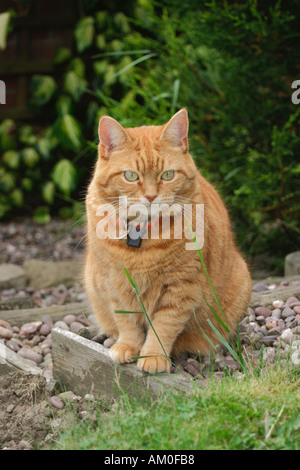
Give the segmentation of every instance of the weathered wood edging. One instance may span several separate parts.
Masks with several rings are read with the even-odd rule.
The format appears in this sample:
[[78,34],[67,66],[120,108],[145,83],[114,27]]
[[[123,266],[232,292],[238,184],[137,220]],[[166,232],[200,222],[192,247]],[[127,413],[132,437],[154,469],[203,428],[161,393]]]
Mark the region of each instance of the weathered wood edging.
[[0,343],[0,369],[2,369],[4,373],[12,371],[20,371],[29,373],[33,375],[40,375],[45,377],[48,385],[48,389],[53,389],[56,383],[51,374],[43,370],[31,361],[21,357],[21,356],[12,350],[2,343]]
[[53,374],[55,379],[61,383],[68,389],[80,395],[91,393],[95,395],[104,396],[114,398],[119,396],[124,392],[141,397],[148,391],[154,398],[165,391],[184,392],[192,392],[193,388],[201,386],[201,381],[196,382],[180,375],[172,375],[165,376],[161,374],[156,376],[147,374],[138,370],[135,363],[122,365],[116,364],[110,356],[109,350],[100,344],[79,336],[69,331],[63,330],[59,328],[54,328],[51,333],[52,343]]
[[16,326],[20,326],[25,323],[36,321],[41,321],[46,315],[50,315],[54,322],[62,319],[66,315],[72,314],[76,316],[82,314],[87,316],[91,314],[90,308],[88,302],[82,302],[80,303],[72,303],[60,306],[43,307],[23,309],[0,311],[0,319],[4,320]]

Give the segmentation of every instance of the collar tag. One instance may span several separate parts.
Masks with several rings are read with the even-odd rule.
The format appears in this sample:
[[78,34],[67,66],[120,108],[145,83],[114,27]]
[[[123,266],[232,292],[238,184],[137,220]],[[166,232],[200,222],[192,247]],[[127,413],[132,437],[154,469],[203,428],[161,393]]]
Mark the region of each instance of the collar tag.
[[137,248],[141,247],[142,237],[145,232],[146,225],[145,223],[142,227],[140,226],[135,226],[128,224],[128,229],[127,241],[127,245],[130,246]]

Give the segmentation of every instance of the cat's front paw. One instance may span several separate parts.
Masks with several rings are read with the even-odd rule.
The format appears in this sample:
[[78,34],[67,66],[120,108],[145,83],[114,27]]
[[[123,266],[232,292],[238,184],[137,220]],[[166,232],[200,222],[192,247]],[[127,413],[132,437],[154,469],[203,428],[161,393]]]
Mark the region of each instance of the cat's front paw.
[[138,356],[139,356],[139,350],[131,346],[127,345],[123,343],[116,343],[111,347],[110,352],[111,356],[114,361],[118,363],[130,363],[135,361],[137,360],[132,358]]
[[150,373],[160,373],[165,372],[169,373],[170,371],[170,364],[169,360],[165,357],[160,355],[155,355],[151,356],[151,353],[148,353],[146,358],[140,358],[137,363],[137,366],[139,370],[144,371]]

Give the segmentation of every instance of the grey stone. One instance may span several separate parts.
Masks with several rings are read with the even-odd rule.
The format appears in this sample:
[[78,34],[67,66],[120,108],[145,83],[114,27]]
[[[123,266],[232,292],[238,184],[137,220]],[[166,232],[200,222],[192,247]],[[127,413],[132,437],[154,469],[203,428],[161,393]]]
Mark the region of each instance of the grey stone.
[[263,350],[263,361],[269,363],[273,363],[275,359],[276,353],[275,349],[271,347],[268,347]]
[[285,266],[284,270],[285,276],[288,276],[300,274],[300,251],[296,251],[289,254],[285,257]]
[[282,318],[281,317],[281,310],[279,308],[275,308],[272,312],[271,317],[272,317],[276,319]]
[[286,306],[282,312],[282,318],[286,318],[285,319],[289,317],[294,315],[294,311],[288,306],[287,307]]
[[27,277],[25,271],[20,266],[8,263],[0,264],[0,290],[15,288],[24,288],[27,283]]
[[112,338],[110,337],[106,339],[103,343],[103,344],[105,347],[109,348],[115,344],[115,340]]
[[53,262],[34,259],[30,259],[25,261],[23,265],[24,270],[29,280],[29,284],[36,289],[42,289],[63,284],[66,286],[70,286],[79,281],[82,273],[83,265],[81,261],[63,261]]
[[268,286],[266,284],[260,283],[258,283],[254,285],[252,289],[255,292],[262,292],[268,290]]
[[292,330],[289,328],[284,331],[283,332],[280,337],[285,343],[290,344],[292,343],[294,335],[293,334]]

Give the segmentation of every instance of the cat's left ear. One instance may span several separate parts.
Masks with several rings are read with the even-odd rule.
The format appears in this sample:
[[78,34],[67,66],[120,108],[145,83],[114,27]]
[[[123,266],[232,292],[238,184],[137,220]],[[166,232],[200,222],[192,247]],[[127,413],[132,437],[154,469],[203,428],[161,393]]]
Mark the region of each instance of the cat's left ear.
[[165,126],[161,135],[160,140],[164,140],[176,146],[180,146],[184,154],[188,149],[188,129],[189,123],[187,109],[183,108],[175,114]]

